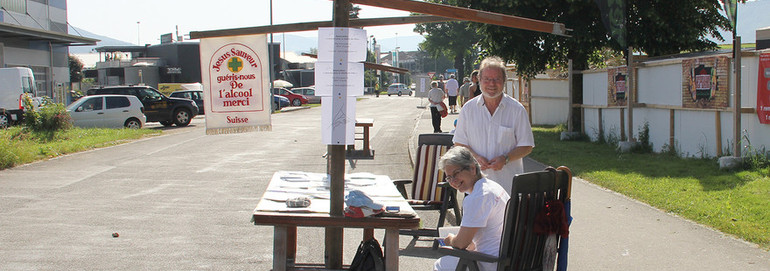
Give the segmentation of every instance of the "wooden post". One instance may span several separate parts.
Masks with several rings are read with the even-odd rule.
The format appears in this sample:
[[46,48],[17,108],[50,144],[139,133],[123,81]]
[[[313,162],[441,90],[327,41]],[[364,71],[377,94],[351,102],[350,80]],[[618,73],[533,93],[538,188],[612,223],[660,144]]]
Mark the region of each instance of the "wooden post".
[[[331,156],[329,169],[330,181],[330,215],[334,217],[344,218],[344,191],[345,157],[345,145],[328,145],[328,152]],[[325,231],[325,248],[326,246],[325,264],[326,268],[333,269],[342,269],[343,229],[340,227],[327,227]],[[333,5],[333,27],[349,27],[349,16],[348,12],[350,4],[349,0],[334,0]]]
[[734,45],[733,43],[734,51],[733,53],[734,65],[733,73],[734,72],[734,98],[733,112],[734,118],[733,122],[734,126],[733,135],[734,140],[733,153],[733,157],[741,157],[741,137],[740,133],[741,127],[741,37],[734,34]]
[[715,111],[715,123],[716,146],[716,151],[717,157],[721,157],[722,155],[722,146],[721,139],[722,141],[721,134],[721,112],[719,111]]
[[601,139],[606,140],[606,137],[603,132],[603,125],[602,112],[602,108],[598,108],[598,116],[599,134],[600,136],[604,138]]
[[567,64],[569,75],[567,82],[569,82],[566,84],[569,84],[568,91],[569,92],[567,100],[569,104],[567,105],[569,109],[568,113],[567,114],[567,132],[574,132],[575,128],[573,124],[572,123],[572,110],[574,110],[574,108],[572,108],[572,102],[573,104],[572,97],[572,93],[573,89],[572,84],[572,59],[570,59],[567,63]]
[[633,47],[629,47],[628,52],[627,77],[627,95],[628,121],[628,135],[627,140],[631,142],[635,142],[635,138],[633,132],[633,104],[635,100],[635,92],[636,88],[634,83],[635,79],[634,73],[633,58]]
[[670,133],[669,144],[669,148],[673,149],[675,146],[674,147],[675,141],[675,111],[674,109],[670,109]]
[[626,137],[625,128],[625,109],[621,107],[620,110],[620,130],[621,128],[620,135],[620,141],[626,141],[628,137]]

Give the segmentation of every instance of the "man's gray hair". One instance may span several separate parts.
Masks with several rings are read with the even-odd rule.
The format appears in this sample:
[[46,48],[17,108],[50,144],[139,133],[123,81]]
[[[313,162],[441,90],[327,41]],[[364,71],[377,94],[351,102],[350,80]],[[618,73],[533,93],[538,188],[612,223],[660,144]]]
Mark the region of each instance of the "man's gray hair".
[[506,82],[507,76],[505,67],[505,63],[500,57],[496,56],[492,56],[485,58],[481,63],[479,69],[479,73],[478,77],[481,82],[482,74],[485,68],[495,68],[500,70],[503,77],[502,79],[504,84]]
[[476,170],[476,175],[481,176],[480,167],[477,160],[473,156],[470,150],[463,146],[454,146],[441,157],[438,163],[438,167],[443,171],[447,165],[452,165],[465,168],[465,167],[469,168],[472,166],[474,166]]

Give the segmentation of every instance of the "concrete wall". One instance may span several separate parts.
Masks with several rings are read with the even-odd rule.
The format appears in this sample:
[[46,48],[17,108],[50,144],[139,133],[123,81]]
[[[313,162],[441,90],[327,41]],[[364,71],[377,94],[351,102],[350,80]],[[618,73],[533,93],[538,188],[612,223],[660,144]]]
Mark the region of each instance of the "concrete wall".
[[[650,140],[654,150],[660,152],[673,145],[682,157],[713,157],[731,155],[735,139],[733,129],[733,115],[732,111],[734,86],[731,67],[729,73],[729,107],[714,109],[682,108],[683,62],[685,58],[643,62],[637,66],[637,104],[633,110],[633,137],[638,138],[642,127],[648,123]],[[601,132],[606,140],[620,139],[622,131],[628,132],[628,113],[626,107],[607,107],[607,75],[606,70],[584,71],[583,96],[584,131],[592,141],[598,140]],[[761,125],[755,112],[741,114],[741,136],[736,140],[741,140],[743,155],[749,142],[754,149],[765,149],[770,146],[770,125]],[[758,71],[758,52],[744,53],[742,58],[741,87],[741,108],[756,108]],[[621,122],[626,126],[621,128]]]

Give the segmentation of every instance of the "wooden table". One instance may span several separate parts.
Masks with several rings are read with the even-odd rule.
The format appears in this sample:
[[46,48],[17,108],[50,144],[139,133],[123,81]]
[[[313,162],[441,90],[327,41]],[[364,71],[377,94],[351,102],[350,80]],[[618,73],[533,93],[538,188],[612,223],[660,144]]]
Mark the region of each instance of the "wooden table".
[[[274,246],[273,271],[293,270],[299,266],[295,263],[297,242],[297,227],[364,228],[364,239],[373,238],[373,228],[385,229],[384,251],[386,270],[398,271],[399,229],[415,229],[419,228],[420,219],[400,194],[387,176],[381,175],[370,175],[377,177],[371,180],[374,184],[366,187],[374,194],[373,199],[382,203],[387,206],[399,206],[404,214],[414,214],[413,217],[378,217],[356,218],[331,216],[328,211],[328,201],[324,200],[323,196],[313,190],[314,184],[323,183],[313,181],[309,182],[308,188],[302,188],[302,181],[284,181],[285,176],[293,174],[297,175],[306,174],[312,179],[324,176],[316,173],[276,172],[260,202],[255,209],[252,219],[255,225],[268,225],[274,227]],[[280,198],[283,193],[289,193],[294,196],[299,191],[308,191],[307,195],[313,195],[321,197],[311,199],[311,206],[305,209],[295,210],[281,207]],[[369,175],[355,174],[349,174],[346,178],[346,186],[368,192],[360,187],[348,184],[355,181],[357,177],[364,178]],[[342,257],[342,252],[328,253],[328,257]],[[330,259],[329,262],[341,262],[341,259]],[[331,240],[336,243],[343,240]],[[312,204],[318,204],[315,209]],[[347,251],[355,251],[354,248]]]

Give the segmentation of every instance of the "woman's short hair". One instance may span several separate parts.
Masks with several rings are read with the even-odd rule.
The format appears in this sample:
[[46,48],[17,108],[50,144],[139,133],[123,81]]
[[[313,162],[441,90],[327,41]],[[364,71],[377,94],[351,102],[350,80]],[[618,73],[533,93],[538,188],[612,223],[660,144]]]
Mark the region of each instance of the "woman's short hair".
[[505,82],[507,77],[505,67],[505,62],[499,57],[495,56],[491,56],[486,58],[481,62],[479,69],[479,80],[481,80],[482,74],[485,68],[492,68],[499,69],[502,75],[502,81]]
[[471,166],[475,167],[476,171],[476,175],[480,176],[481,174],[479,165],[477,161],[473,156],[470,150],[463,146],[454,146],[441,157],[438,163],[438,167],[443,171],[447,165],[452,165],[460,167],[465,167],[470,168]]

